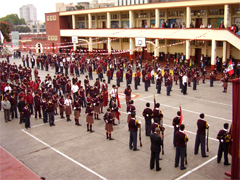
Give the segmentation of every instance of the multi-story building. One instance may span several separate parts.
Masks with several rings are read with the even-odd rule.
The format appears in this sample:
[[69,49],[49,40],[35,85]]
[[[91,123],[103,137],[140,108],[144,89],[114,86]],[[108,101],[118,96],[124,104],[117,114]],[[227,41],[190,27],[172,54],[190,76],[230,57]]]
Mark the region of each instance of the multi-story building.
[[34,4],[30,4],[26,5],[23,5],[20,9],[19,7],[20,14],[20,18],[24,18],[25,20],[25,22],[33,22],[33,23],[37,22],[37,10],[35,6],[32,5]]
[[[240,9],[238,0],[217,0],[213,1],[205,0],[191,0],[187,1],[164,2],[134,5],[103,8],[69,11],[50,13],[45,13],[46,27],[46,34],[48,47],[54,46],[55,52],[59,49],[72,48],[78,52],[95,53],[102,55],[118,55],[127,56],[130,58],[137,58],[139,54],[148,59],[153,58],[153,56],[158,57],[160,52],[172,55],[176,53],[183,53],[188,61],[191,57],[197,64],[202,54],[210,57],[212,66],[216,64],[216,56],[220,57],[225,62],[230,55],[236,60],[240,60],[240,38],[234,33],[229,30],[230,25],[239,23],[239,15]],[[140,37],[146,39],[146,47],[137,47],[135,43],[135,39]],[[78,44],[71,44],[73,35],[78,36]],[[168,22],[169,27],[175,26],[179,28],[162,28],[163,22]],[[187,28],[181,28],[175,24],[185,24]],[[226,28],[218,28],[222,21]],[[147,24],[150,27],[151,23],[155,27],[153,28],[145,28]],[[212,28],[207,28],[207,24],[212,24]],[[201,24],[205,25],[205,28],[199,28]],[[189,26],[194,24],[194,28]]]
[[56,12],[66,11],[70,11],[75,10],[75,5],[72,3],[67,4],[61,3],[56,3]]

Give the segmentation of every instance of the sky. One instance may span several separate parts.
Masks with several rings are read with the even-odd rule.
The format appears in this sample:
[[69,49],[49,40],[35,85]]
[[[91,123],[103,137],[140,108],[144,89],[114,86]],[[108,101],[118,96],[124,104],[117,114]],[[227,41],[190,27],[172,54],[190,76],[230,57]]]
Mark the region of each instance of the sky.
[[87,0],[5,0],[7,1],[2,0],[0,7],[0,17],[3,17],[9,14],[18,14],[19,18],[20,18],[19,12],[19,8],[23,6],[23,5],[32,4],[37,8],[37,19],[43,22],[45,21],[45,17],[44,13],[55,12],[56,12],[56,8],[55,4],[63,2],[65,4],[73,3],[75,6],[78,2],[89,1]]

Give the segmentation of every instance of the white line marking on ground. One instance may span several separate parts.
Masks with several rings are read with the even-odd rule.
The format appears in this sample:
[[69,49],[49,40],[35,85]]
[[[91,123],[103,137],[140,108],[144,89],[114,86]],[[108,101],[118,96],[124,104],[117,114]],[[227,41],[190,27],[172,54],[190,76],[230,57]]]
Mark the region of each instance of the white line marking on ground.
[[[219,117],[213,116],[214,115],[203,114],[206,116],[213,118],[222,120],[232,122],[232,120]],[[182,111],[184,111],[196,114],[200,114],[200,112],[197,112],[185,109],[182,109]],[[162,106],[171,107],[169,108],[179,109],[179,107],[176,107],[164,104],[161,103],[160,105]],[[150,101],[145,100],[141,100],[141,101],[145,101],[148,102]],[[152,103],[154,102],[150,102],[151,104]]]
[[[45,125],[49,125],[49,123],[42,123],[44,124],[34,125],[36,126],[31,126],[31,128],[34,128]],[[60,121],[65,119],[58,119],[53,122],[55,122]]]
[[[196,135],[196,133],[194,132],[189,131],[185,130],[185,132]],[[214,141],[220,141],[216,139],[217,138],[207,137],[210,139]],[[164,127],[165,126],[172,128],[174,127],[172,125],[168,125],[164,123]],[[118,111],[124,114],[129,114],[127,113],[122,111]],[[144,118],[140,116],[135,116],[138,118],[144,119]]]
[[217,158],[217,155],[207,161],[201,164],[195,168],[185,173],[179,177],[174,180],[179,180],[187,176],[200,168],[204,166],[210,162]]
[[[184,98],[188,98],[193,99],[204,101],[217,104],[228,106],[232,107],[232,105],[218,102],[212,101],[207,100],[193,97],[188,96],[184,96]],[[182,96],[182,95],[171,93],[172,95],[181,96]]]
[[27,132],[23,129],[22,130],[22,131],[36,140],[48,147],[59,154],[71,161],[81,167],[95,175],[99,177],[100,179],[107,180],[106,178],[100,175],[94,171],[92,170],[80,163],[66,155],[54,148],[49,145],[36,137],[31,134]]

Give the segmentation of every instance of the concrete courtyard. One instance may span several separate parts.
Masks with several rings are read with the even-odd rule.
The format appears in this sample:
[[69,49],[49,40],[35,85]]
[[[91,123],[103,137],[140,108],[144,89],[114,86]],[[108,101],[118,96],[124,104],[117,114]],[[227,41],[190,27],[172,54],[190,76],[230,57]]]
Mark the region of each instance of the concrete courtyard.
[[[214,81],[214,87],[209,87],[209,80],[206,80],[206,84],[200,84],[195,91],[188,87],[188,95],[184,96],[181,92],[178,85],[174,84],[171,92],[171,96],[166,96],[166,88],[162,83],[162,89],[161,94],[156,94],[156,86],[152,84],[148,92],[145,92],[143,82],[138,88],[138,90],[134,90],[134,84],[132,83],[133,94],[138,95],[134,102],[136,109],[137,119],[142,122],[142,126],[141,130],[143,147],[139,147],[139,140],[138,147],[141,150],[136,152],[129,150],[129,135],[127,123],[127,117],[125,100],[121,100],[120,119],[121,123],[117,126],[114,126],[114,130],[111,136],[116,139],[113,141],[106,140],[105,129],[105,124],[103,120],[103,114],[100,115],[101,121],[95,121],[93,127],[94,133],[87,132],[85,116],[85,108],[82,109],[80,120],[81,126],[75,126],[74,118],[72,113],[72,122],[67,122],[66,119],[60,119],[59,115],[55,116],[56,126],[50,127],[49,124],[44,124],[42,119],[35,119],[33,115],[31,118],[31,129],[26,130],[23,124],[19,124],[19,118],[5,124],[3,112],[0,112],[1,116],[0,125],[0,145],[40,177],[44,177],[48,180],[55,180],[66,179],[70,180],[81,179],[184,179],[221,179],[230,166],[224,166],[222,161],[219,165],[217,162],[217,153],[219,141],[216,138],[219,130],[223,128],[223,123],[229,123],[231,126],[232,112],[232,84],[229,82],[228,93],[223,93],[222,83],[218,81]],[[145,136],[145,124],[142,113],[146,103],[150,102],[153,109],[153,105],[154,93],[157,102],[161,104],[160,108],[164,115],[163,122],[166,129],[164,135],[164,155],[161,154],[160,166],[162,170],[158,172],[154,170],[150,170],[150,138]],[[180,104],[182,108],[184,122],[189,140],[187,147],[187,158],[188,160],[187,169],[183,171],[174,167],[175,153],[175,149],[173,145],[173,130],[172,121],[179,109]],[[200,113],[205,113],[205,120],[210,124],[209,135],[209,152],[207,152],[208,158],[202,158],[200,149],[198,155],[194,155],[194,146],[197,127],[196,123],[199,118]],[[42,80],[48,73],[53,76],[55,71],[50,68],[49,72],[38,70]],[[9,62],[18,64],[22,62],[21,59],[15,59],[11,58]],[[118,91],[124,91],[126,84],[125,78]],[[85,75],[81,75],[80,80],[84,81]],[[112,84],[116,83],[114,76]],[[96,81],[90,81],[91,86]],[[98,76],[94,73],[94,79]],[[231,156],[229,155],[230,164],[231,162]],[[111,89],[111,85],[109,85],[109,92]]]

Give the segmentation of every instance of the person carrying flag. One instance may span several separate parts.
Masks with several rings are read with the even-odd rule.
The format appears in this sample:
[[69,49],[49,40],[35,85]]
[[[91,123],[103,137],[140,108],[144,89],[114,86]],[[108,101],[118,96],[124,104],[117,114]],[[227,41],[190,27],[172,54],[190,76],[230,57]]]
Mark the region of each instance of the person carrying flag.
[[179,111],[178,110],[177,115],[173,120],[172,124],[174,127],[173,140],[173,144],[175,148],[176,146],[176,137],[175,136],[177,131],[179,131],[179,126],[181,125],[180,122],[181,116],[181,112]]

